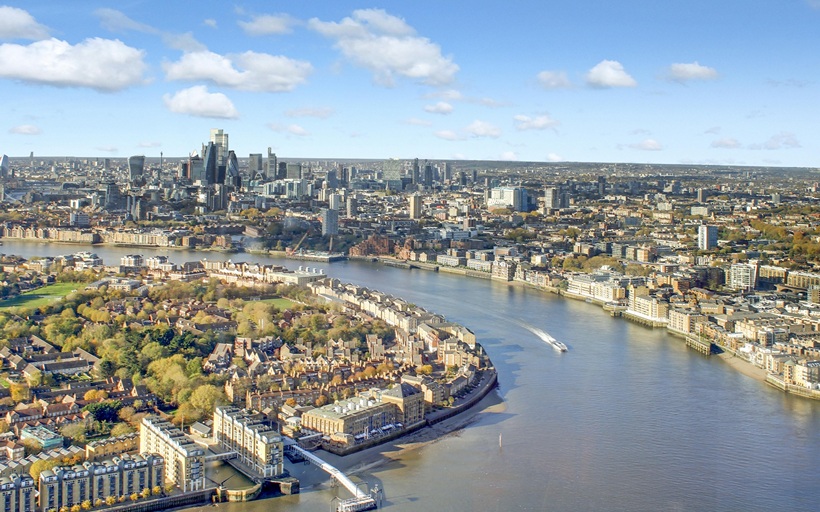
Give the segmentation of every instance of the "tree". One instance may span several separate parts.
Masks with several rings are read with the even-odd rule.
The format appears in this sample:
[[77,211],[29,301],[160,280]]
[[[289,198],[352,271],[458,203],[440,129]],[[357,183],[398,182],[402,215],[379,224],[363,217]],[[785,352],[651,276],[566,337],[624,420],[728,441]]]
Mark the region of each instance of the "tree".
[[84,423],[73,423],[63,426],[59,432],[64,436],[71,439],[76,445],[82,445],[86,443],[87,439],[86,435],[88,431]]
[[9,432],[10,428],[8,422],[5,420],[0,420],[0,434],[4,433]]
[[82,509],[85,510],[90,510],[92,507],[92,502],[89,500],[84,500],[81,504]]
[[118,418],[117,413],[122,406],[120,401],[116,400],[109,401],[99,402],[88,404],[82,409],[89,412],[94,416],[95,420],[102,422],[116,422]]
[[147,498],[151,496],[151,490],[148,488],[144,488],[141,493],[141,497],[143,498]]
[[111,506],[117,503],[117,497],[113,496],[114,495],[110,495],[106,497],[105,500],[106,505]]
[[295,407],[297,404],[295,398],[291,397],[285,401],[285,404],[291,407]]
[[134,432],[134,430],[129,424],[124,422],[116,423],[111,429],[110,434],[111,437],[115,437],[127,434]]
[[30,466],[29,470],[29,474],[31,475],[35,482],[39,482],[39,477],[42,472],[48,470],[52,469],[60,463],[55,459],[51,459],[49,460],[37,460]]
[[30,389],[28,385],[20,383],[12,382],[9,387],[10,391],[11,397],[17,403],[21,402],[25,402],[29,400],[30,396]]
[[209,416],[213,414],[216,405],[220,405],[226,403],[227,399],[222,389],[210,384],[206,384],[198,387],[192,392],[190,399],[190,404],[201,412],[201,416]]

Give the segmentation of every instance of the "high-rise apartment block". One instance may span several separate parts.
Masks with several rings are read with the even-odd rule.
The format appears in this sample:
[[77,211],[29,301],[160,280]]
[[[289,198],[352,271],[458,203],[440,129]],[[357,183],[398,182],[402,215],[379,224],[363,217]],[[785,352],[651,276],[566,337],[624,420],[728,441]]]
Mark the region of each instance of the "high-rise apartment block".
[[698,248],[701,250],[710,250],[717,247],[718,237],[718,227],[713,225],[700,225],[698,228]]
[[166,460],[167,474],[167,479],[171,481],[183,491],[201,490],[205,488],[204,449],[192,441],[178,428],[170,423],[156,416],[145,416],[142,421],[140,432],[140,451],[144,453],[153,453],[161,456]]
[[280,434],[265,423],[256,415],[252,414],[245,410],[230,406],[220,406],[215,409],[213,430],[214,440],[224,449],[236,452],[239,460],[243,465],[249,468],[259,476],[269,478],[283,474],[283,442]]

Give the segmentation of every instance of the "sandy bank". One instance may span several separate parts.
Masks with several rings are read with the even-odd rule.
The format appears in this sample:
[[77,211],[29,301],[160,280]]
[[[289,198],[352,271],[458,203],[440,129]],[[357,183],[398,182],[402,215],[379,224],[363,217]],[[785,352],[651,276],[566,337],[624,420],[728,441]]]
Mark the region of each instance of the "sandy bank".
[[748,362],[727,352],[724,352],[716,356],[737,371],[745,375],[765,383],[767,371],[761,368],[759,368]]

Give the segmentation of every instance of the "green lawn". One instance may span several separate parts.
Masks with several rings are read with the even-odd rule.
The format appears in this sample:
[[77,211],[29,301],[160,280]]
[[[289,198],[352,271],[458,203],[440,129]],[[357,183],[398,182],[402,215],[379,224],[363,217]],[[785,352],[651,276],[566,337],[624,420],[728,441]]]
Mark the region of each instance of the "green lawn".
[[72,282],[56,283],[34,290],[28,291],[16,297],[6,300],[0,301],[0,310],[7,310],[20,307],[34,308],[51,303],[64,297],[73,291],[84,287],[86,283]]
[[274,305],[281,310],[287,309],[292,307],[296,304],[294,302],[288,299],[284,298],[274,298],[270,299],[263,299],[261,302],[269,303]]

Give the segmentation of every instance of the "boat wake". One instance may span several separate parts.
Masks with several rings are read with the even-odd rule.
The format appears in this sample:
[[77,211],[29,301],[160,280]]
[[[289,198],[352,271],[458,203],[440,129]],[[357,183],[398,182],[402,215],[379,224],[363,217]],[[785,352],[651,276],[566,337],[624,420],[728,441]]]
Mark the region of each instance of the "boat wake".
[[552,336],[546,332],[540,329],[526,324],[522,324],[522,326],[534,334],[543,341],[551,346],[556,350],[562,352],[566,352],[568,349],[567,345],[557,340]]

